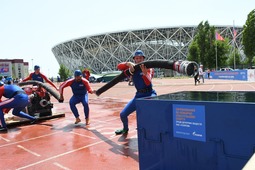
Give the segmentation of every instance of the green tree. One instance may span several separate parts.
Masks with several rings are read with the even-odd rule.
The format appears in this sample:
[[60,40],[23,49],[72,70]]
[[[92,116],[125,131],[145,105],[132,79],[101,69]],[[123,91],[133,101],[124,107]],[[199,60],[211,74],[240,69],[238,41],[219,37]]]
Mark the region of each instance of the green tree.
[[196,36],[195,36],[193,41],[190,46],[189,49],[188,59],[191,60],[195,61],[200,64],[203,64],[205,69],[210,64],[207,58],[211,56],[211,49],[213,45],[213,40],[211,32],[211,28],[208,21],[207,21],[204,23],[202,22],[198,24],[197,31]]
[[72,74],[69,69],[68,69],[63,65],[61,63],[60,68],[58,73],[60,76],[61,81],[65,81],[66,79],[72,75]]
[[235,49],[230,55],[227,62],[228,66],[232,66],[230,67],[235,68],[234,65],[239,66],[242,64],[240,59],[240,55],[237,49]]
[[189,51],[187,59],[190,61],[200,61],[199,58],[200,60],[199,48],[197,42],[198,41],[194,41],[189,47]]
[[193,40],[189,47],[189,49],[188,60],[192,60],[197,62],[199,64],[203,64],[204,68],[215,68],[216,66],[216,49],[217,51],[217,67],[226,64],[227,56],[229,50],[228,40],[222,41],[216,41],[215,38],[215,27],[210,26],[208,21],[204,22],[206,23],[201,22],[198,26],[196,35]]
[[248,14],[248,16],[245,25],[243,26],[243,30],[242,37],[243,35],[242,43],[244,47],[244,52],[246,56],[247,62],[250,66],[252,66],[252,62],[254,57],[255,57],[255,9]]
[[[204,66],[205,64],[204,68],[208,68],[211,69],[216,67],[216,46],[215,41],[216,43],[215,38],[215,28],[210,26],[210,28],[208,30],[207,44],[207,51],[205,57],[205,61]],[[217,53],[217,62],[220,57],[219,58]]]
[[201,22],[198,26],[198,33],[196,37],[195,36],[198,45],[199,51],[199,58],[198,62],[204,64],[205,64],[205,58],[206,48],[207,50],[206,45],[207,47],[206,41],[207,37],[206,37],[208,33],[208,30],[207,30],[209,23],[206,21],[205,23]]
[[83,66],[79,66],[79,70],[82,71],[84,70],[84,67]]
[[[223,41],[216,40],[215,43],[215,45],[216,43],[215,48],[217,48],[217,62],[218,68],[222,67],[227,66],[227,62],[229,57],[230,48],[229,41],[230,40],[226,39]],[[215,51],[215,55],[216,57],[216,53]],[[216,63],[216,60],[215,61]]]

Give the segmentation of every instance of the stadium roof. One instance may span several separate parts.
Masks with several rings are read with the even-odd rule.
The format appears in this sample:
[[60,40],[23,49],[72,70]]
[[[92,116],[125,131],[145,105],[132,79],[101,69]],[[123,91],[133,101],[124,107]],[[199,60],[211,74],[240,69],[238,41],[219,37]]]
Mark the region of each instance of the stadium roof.
[[[172,27],[152,28],[120,31],[104,33],[78,38],[63,42],[53,47],[52,50],[59,64],[63,64],[72,71],[85,66],[91,69],[93,72],[98,74],[104,71],[116,71],[116,65],[121,62],[132,61],[132,54],[136,49],[140,49],[144,51],[147,60],[161,59],[166,60],[184,60],[187,58],[189,45],[192,41],[196,33],[197,26],[174,26]],[[222,36],[229,39],[231,44],[235,44],[235,46],[241,53],[242,49],[241,43],[242,27],[235,26],[235,30],[237,30],[236,40],[234,41],[233,26],[214,26]]]

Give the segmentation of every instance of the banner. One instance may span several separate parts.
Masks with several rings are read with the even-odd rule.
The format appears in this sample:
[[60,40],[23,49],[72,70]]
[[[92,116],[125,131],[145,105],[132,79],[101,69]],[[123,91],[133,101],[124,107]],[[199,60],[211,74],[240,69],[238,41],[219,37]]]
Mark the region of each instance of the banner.
[[11,71],[11,69],[10,71],[11,67],[10,63],[9,63],[4,62],[0,63],[0,75],[5,76],[9,76]]
[[233,71],[215,71],[210,73],[210,77],[213,79],[220,79],[235,80],[241,80],[246,81],[248,80],[247,75],[247,70],[237,70]]

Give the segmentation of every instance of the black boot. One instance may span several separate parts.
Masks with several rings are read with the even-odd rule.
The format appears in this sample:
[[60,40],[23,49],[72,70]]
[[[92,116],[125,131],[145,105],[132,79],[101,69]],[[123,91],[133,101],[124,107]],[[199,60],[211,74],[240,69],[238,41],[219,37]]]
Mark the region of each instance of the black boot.
[[117,135],[123,134],[127,134],[129,130],[130,129],[124,130],[126,129],[118,129],[120,130],[116,130],[115,133]]
[[33,120],[29,123],[31,124],[35,124],[39,121],[38,120],[37,118]]
[[0,129],[0,133],[7,133],[8,132],[7,128],[1,127]]

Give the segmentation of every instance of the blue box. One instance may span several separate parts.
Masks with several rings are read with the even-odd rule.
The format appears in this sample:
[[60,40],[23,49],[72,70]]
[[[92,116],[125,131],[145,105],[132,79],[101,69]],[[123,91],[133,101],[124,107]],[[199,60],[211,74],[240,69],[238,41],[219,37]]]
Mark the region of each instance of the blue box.
[[234,91],[230,92],[181,92],[163,95],[155,97],[136,99],[137,111],[138,146],[139,154],[139,166],[141,170],[149,169],[154,170],[161,169],[166,170],[239,170],[243,168],[253,154],[255,150],[255,92],[249,92]]

